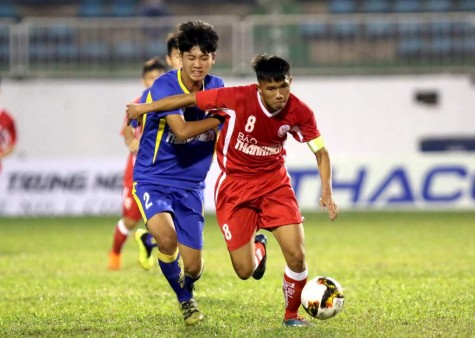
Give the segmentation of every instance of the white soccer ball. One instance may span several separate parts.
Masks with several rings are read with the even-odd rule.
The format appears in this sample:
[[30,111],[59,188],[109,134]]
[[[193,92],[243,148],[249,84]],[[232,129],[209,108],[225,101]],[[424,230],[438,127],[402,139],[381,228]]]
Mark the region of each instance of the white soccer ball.
[[324,276],[318,276],[307,282],[302,291],[301,298],[301,304],[309,315],[315,318],[323,320],[331,318],[338,314],[343,309],[344,301],[343,290],[341,286],[335,279]]

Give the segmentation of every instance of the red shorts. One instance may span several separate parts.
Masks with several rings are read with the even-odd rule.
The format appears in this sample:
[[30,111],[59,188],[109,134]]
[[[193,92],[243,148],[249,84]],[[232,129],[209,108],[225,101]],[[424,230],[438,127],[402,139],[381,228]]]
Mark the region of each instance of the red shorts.
[[267,229],[292,224],[300,224],[303,220],[286,168],[282,166],[280,170],[259,176],[255,178],[248,178],[229,176],[221,173],[216,182],[215,191],[216,212],[217,220],[227,244],[228,250],[233,251],[247,244],[253,237],[255,232],[260,229]]
[[135,200],[132,194],[132,187],[128,185],[124,185],[123,191],[122,206],[122,216],[136,221],[140,221],[142,218],[142,216]]

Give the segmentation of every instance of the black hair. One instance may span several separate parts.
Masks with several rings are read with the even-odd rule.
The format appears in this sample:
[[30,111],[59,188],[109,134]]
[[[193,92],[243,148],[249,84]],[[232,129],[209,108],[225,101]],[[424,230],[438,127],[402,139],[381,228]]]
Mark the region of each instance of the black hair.
[[164,62],[158,57],[153,57],[144,63],[142,70],[142,77],[147,73],[153,71],[153,70],[166,71],[167,68]]
[[189,52],[194,47],[198,45],[202,53],[213,53],[217,50],[219,37],[214,27],[210,24],[201,20],[194,20],[185,22],[178,25],[176,33],[176,37],[180,52]]
[[179,49],[178,43],[176,37],[176,35],[172,33],[171,32],[168,36],[166,41],[167,45],[167,55],[170,57],[173,49]]
[[290,74],[290,64],[285,60],[277,56],[266,54],[258,54],[253,58],[252,62],[252,66],[256,74],[258,81],[273,82],[279,82],[285,80]]

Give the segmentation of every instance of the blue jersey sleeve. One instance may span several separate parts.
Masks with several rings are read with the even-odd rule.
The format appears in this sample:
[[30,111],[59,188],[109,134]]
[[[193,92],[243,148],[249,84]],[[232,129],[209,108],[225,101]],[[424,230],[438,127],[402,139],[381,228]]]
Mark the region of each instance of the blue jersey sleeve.
[[[152,86],[149,91],[149,95],[147,95],[147,100],[155,101],[173,95],[180,94],[180,92],[177,92],[177,85],[171,81],[171,76],[161,76],[155,80]],[[177,110],[161,112],[156,112],[160,118],[169,115],[179,114],[183,115],[183,110],[179,109]]]
[[[149,88],[148,88],[144,90],[139,100],[139,103],[146,103],[147,96],[149,92]],[[138,121],[136,120],[130,120],[130,121],[129,125],[134,128],[137,128],[138,126]]]
[[149,94],[150,88],[148,88],[144,90],[140,99],[139,103],[146,103],[148,92]]

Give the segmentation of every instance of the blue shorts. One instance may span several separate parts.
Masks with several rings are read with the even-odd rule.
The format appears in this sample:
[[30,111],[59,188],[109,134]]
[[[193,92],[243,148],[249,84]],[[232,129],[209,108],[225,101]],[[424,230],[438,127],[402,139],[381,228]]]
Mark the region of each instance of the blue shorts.
[[186,190],[153,184],[135,182],[133,191],[134,197],[140,210],[145,223],[152,217],[157,214],[163,212],[169,212],[172,216],[174,223],[178,242],[191,248],[199,250],[203,249],[204,207],[204,198],[203,189],[191,190]]

